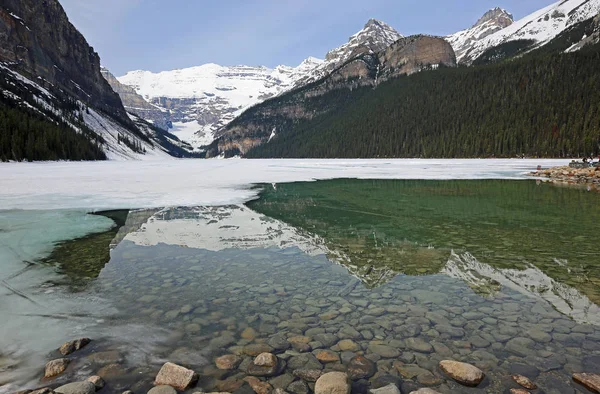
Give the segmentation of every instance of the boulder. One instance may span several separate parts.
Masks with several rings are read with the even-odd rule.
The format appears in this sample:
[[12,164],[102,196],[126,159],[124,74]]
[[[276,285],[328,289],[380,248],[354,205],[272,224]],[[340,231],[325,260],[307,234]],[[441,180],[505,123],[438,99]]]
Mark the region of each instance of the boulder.
[[411,394],[440,394],[439,392],[429,388],[421,388],[417,390],[409,393]]
[[101,377],[96,375],[97,376],[91,376],[85,380],[95,385],[96,391],[100,390],[101,389],[105,386],[105,382],[104,381]]
[[522,375],[512,375],[513,380],[518,384],[523,387],[530,390],[534,390],[537,389],[537,385],[534,383],[528,378]]
[[96,390],[96,386],[92,383],[87,381],[77,382],[67,384],[59,387],[55,389],[55,393],[64,394],[94,394]]
[[356,356],[351,359],[347,366],[347,368],[350,379],[355,380],[363,379],[367,379],[373,376],[376,372],[377,368],[374,362],[362,356]]
[[88,338],[80,338],[72,341],[63,343],[63,344],[58,350],[63,356],[67,356],[72,353],[84,348],[87,344],[89,344],[92,340]]
[[444,360],[439,363],[439,365],[442,371],[459,383],[467,386],[474,387],[478,386],[485,377],[485,374],[478,368],[470,364],[449,360]]
[[191,370],[181,366],[168,362],[163,365],[156,377],[155,382],[156,385],[167,385],[181,391],[184,391],[194,384],[198,379],[198,374]]
[[587,388],[589,390],[595,393],[600,393],[600,375],[596,374],[586,373],[574,373],[573,376],[573,380]]
[[61,374],[65,371],[69,364],[70,360],[66,358],[62,358],[58,359],[52,360],[46,364],[44,378],[51,378]]
[[59,352],[64,356],[68,355],[72,353],[81,349],[91,342],[91,339],[87,338],[82,338],[74,340],[65,343],[59,348]]
[[376,389],[372,389],[368,391],[372,394],[401,394],[399,388],[393,383],[386,386]]
[[330,372],[322,375],[316,382],[314,390],[315,394],[350,394],[351,386],[349,382],[348,376],[346,373],[338,372]]
[[147,394],[177,394],[177,392],[173,387],[166,385],[159,385],[149,390]]
[[241,362],[242,362],[242,358],[239,356],[231,354],[227,355],[224,355],[216,359],[215,362],[217,368],[223,370],[232,370],[237,369]]

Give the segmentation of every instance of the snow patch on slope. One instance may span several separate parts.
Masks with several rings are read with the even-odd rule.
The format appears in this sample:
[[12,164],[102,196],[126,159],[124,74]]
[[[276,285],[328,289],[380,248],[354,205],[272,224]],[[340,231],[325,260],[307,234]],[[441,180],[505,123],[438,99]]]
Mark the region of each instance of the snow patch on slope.
[[469,63],[476,59],[488,49],[507,42],[518,40],[532,40],[536,42],[536,46],[541,46],[548,42],[567,28],[575,24],[591,18],[600,12],[600,0],[562,0],[535,12],[515,22],[509,26],[486,37],[474,43],[468,52],[464,54],[461,60],[462,62]]

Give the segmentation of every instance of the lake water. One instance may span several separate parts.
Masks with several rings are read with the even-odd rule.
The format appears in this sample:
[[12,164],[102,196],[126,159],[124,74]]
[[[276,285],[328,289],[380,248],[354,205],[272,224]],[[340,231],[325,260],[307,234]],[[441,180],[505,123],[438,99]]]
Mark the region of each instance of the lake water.
[[[570,380],[574,372],[600,372],[600,252],[597,248],[600,194],[531,181],[489,180],[335,180],[303,183],[268,183],[249,190],[260,197],[246,204],[145,209],[105,214],[119,223],[101,215],[87,215],[84,210],[1,211],[0,252],[3,259],[0,293],[0,312],[5,319],[0,328],[0,392],[59,384],[99,373],[108,381],[104,392],[147,392],[160,366],[167,360],[194,368],[202,376],[195,391],[243,391],[244,367],[256,352],[270,349],[288,362],[283,375],[269,379],[272,385],[299,394],[312,389],[292,374],[300,369],[344,370],[353,356],[363,354],[378,367],[374,377],[354,380],[353,393],[396,382],[404,394],[419,387],[431,387],[442,393],[505,392],[516,386],[509,374],[520,373],[534,380],[544,393],[588,393]],[[85,335],[94,341],[75,355],[65,375],[51,381],[40,381],[45,362],[58,356],[55,350],[65,341]],[[480,367],[488,376],[478,388],[465,388],[443,375],[437,365],[443,359],[466,361]],[[214,367],[214,358],[232,352],[245,358],[239,370],[223,372]],[[315,356],[321,349],[331,349],[340,360],[322,364]]]

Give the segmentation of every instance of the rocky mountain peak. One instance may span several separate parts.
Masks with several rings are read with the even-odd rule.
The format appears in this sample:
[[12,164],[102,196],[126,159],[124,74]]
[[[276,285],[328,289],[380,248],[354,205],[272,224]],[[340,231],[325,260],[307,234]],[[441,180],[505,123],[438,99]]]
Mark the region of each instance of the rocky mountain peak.
[[512,14],[503,9],[499,7],[495,7],[495,8],[488,10],[477,22],[473,27],[474,28],[482,25],[487,22],[491,22],[501,28],[504,28],[510,25],[514,22],[514,18]]
[[329,52],[326,56],[326,61],[338,63],[343,62],[362,53],[369,52],[374,53],[382,51],[388,47],[403,36],[390,26],[383,22],[375,19],[371,19],[365,24],[364,28],[349,38],[347,43]]

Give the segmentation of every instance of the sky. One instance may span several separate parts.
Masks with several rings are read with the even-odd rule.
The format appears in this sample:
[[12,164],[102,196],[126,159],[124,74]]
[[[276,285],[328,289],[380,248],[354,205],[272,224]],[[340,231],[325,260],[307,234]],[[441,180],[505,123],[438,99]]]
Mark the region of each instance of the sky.
[[552,3],[552,0],[290,0],[101,0],[60,0],[71,21],[84,35],[101,57],[103,65],[119,76],[133,70],[147,70],[155,72],[189,67],[209,63],[274,67],[281,64],[296,66],[309,56],[323,58],[328,51],[346,42],[350,36],[360,30],[371,17],[387,23],[404,35],[423,33],[437,35],[446,35],[470,27],[489,9],[498,6],[512,13],[516,20]]

